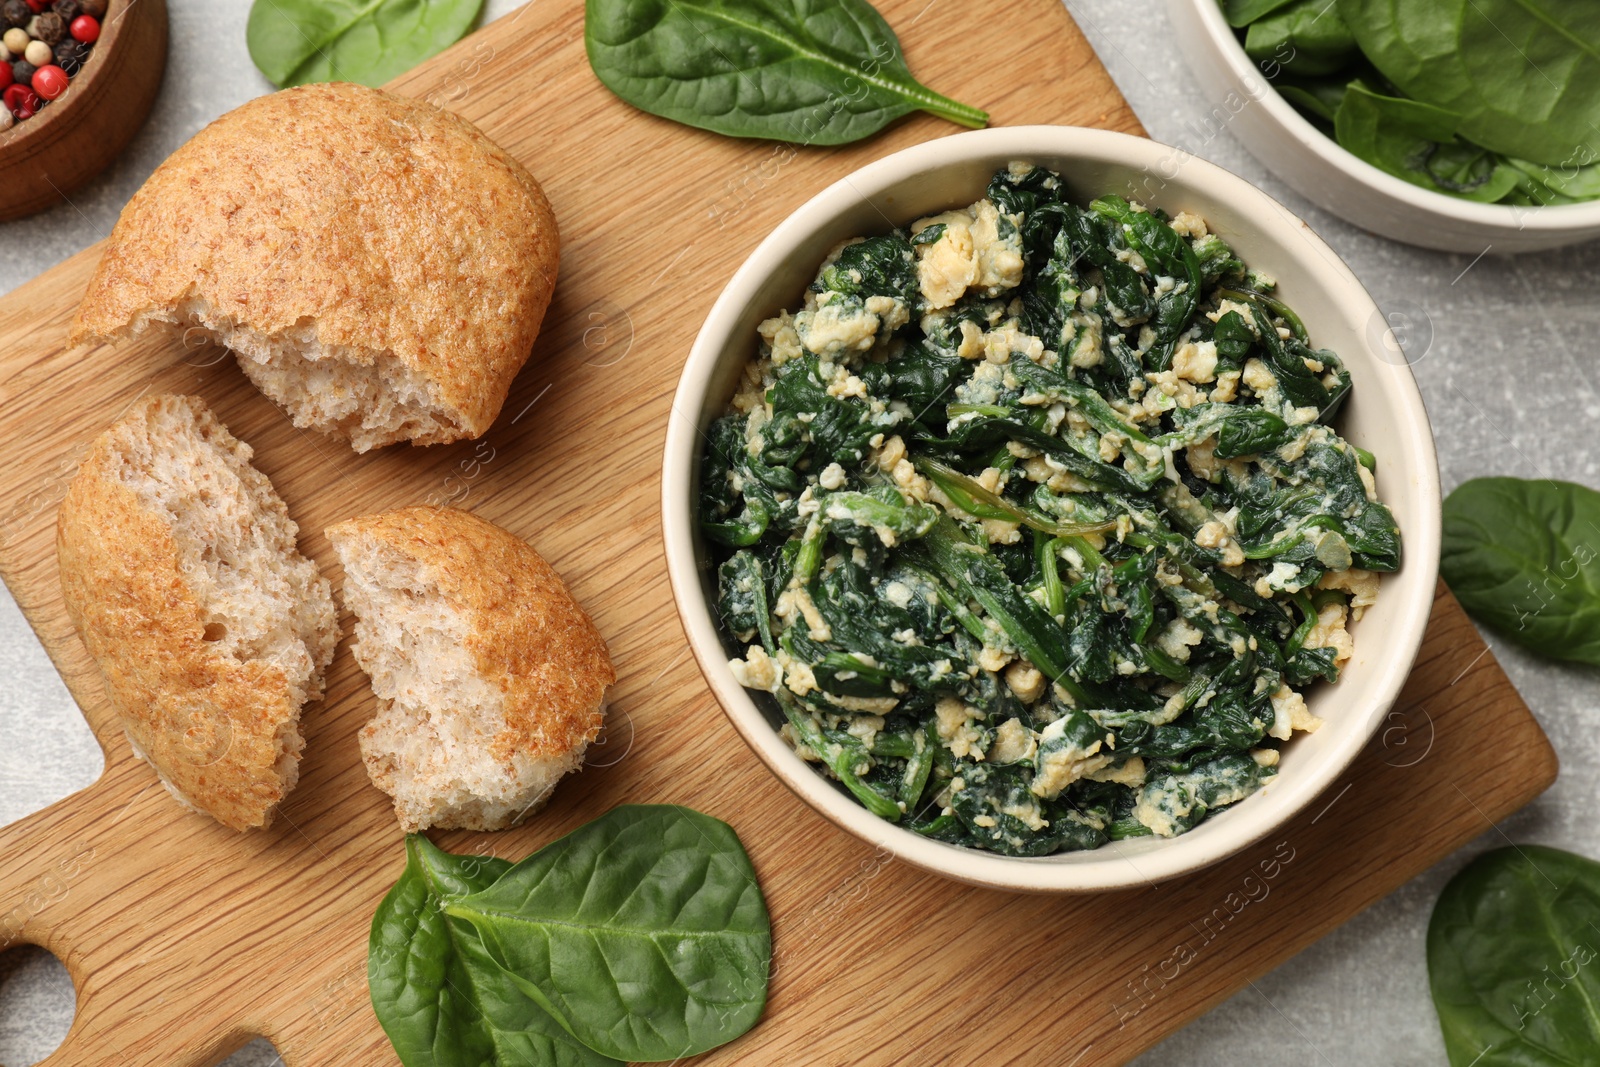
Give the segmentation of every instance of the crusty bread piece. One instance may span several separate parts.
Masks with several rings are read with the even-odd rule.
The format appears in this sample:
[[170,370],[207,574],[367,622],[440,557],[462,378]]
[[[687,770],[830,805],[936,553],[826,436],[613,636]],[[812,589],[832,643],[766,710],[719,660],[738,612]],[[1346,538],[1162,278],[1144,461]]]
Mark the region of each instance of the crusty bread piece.
[[413,507],[338,523],[325,532],[345,568],[342,599],[356,619],[353,651],[379,699],[379,714],[361,730],[360,744],[371,780],[393,797],[397,818],[407,832],[434,827],[491,830],[513,826],[544,803],[562,775],[577,768],[602,723],[604,690],[616,680],[604,640],[556,572],[525,541],[485,520],[455,508]]
[[253,449],[233,436],[198,397],[162,395],[142,399],[93,443],[66,494],[58,516],[57,553],[66,608],[105,682],[135,752],[150,762],[174,796],[236,830],[268,826],[280,801],[296,785],[302,741],[297,725],[302,704],[322,696],[324,672],[340,635],[329,583],[297,549],[297,528],[267,477],[249,464]]
[[466,121],[430,105],[348,83],[301,86],[255,99],[211,123],[164,162],[124,208],[74,321],[73,342],[120,340],[156,327],[185,333],[186,344],[206,335],[234,350],[246,375],[301,426],[344,437],[359,452],[399,441],[428,444],[480,436],[496,418],[513,379],[529,355],[556,281],[560,241],[553,213],[538,183],[523,166]]

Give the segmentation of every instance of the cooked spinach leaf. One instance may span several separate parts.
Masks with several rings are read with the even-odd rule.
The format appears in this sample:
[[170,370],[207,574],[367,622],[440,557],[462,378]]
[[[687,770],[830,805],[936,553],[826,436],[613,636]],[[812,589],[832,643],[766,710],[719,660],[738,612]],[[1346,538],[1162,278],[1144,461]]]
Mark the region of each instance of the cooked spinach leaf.
[[1593,1062],[1600,1032],[1600,864],[1569,852],[1531,844],[1493,850],[1476,858],[1449,881],[1435,905],[1426,937],[1430,986],[1451,1067],[1559,1067]]
[[1199,219],[1107,196],[1079,206],[1052,171],[1017,163],[996,173],[979,202],[893,231],[840,246],[795,307],[760,324],[761,347],[744,388],[711,430],[701,497],[703,531],[718,545],[719,604],[725,631],[745,652],[729,666],[742,684],[763,692],[787,742],[872,813],[932,839],[1021,857],[1094,847],[1128,836],[1180,834],[1272,778],[1281,743],[1317,726],[1298,689],[1338,678],[1351,647],[1347,623],[1373,601],[1380,573],[1400,567],[1401,545],[1393,514],[1377,498],[1368,460],[1330,427],[1353,383],[1336,353],[1312,347],[1305,323]]
[[1155,298],[1149,321],[1154,331],[1153,339],[1144,347],[1143,362],[1149,370],[1166,370],[1183,330],[1189,326],[1201,297],[1202,269],[1192,246],[1163,220],[1147,211],[1136,211],[1121,197],[1105,196],[1092,201],[1091,210],[1121,225],[1126,246],[1140,255],[1148,270],[1171,281],[1170,287]]
[[619,1063],[582,1045],[535,1000],[527,995],[492,961],[470,924],[443,914],[445,902],[487,888],[512,865],[493,857],[457,856],[442,852],[419,834],[407,837],[407,869],[376,911],[370,936],[368,981],[374,1011],[405,1067],[516,1067],[527,1064],[546,1064],[555,1067],[607,1067]]
[[1600,492],[1569,482],[1494,477],[1469,480],[1452,491],[1444,502],[1441,573],[1469,614],[1519,644],[1547,657],[1600,665]]
[[491,957],[528,997],[542,1005],[588,1048],[619,1060],[665,1061],[695,1054],[727,1042],[753,1026],[765,1006],[772,940],[767,910],[752,867],[734,831],[723,822],[683,807],[622,805],[503,872],[491,886],[446,902],[446,915],[471,924]]
[[766,138],[815,145],[835,145],[864,138],[899,117],[920,109],[970,128],[987,125],[988,114],[933,92],[912,78],[895,34],[872,5],[862,0],[586,0],[585,41],[590,64],[603,84],[623,100],[653,114],[729,136]]
[[282,88],[312,82],[347,81],[377,87],[459,40],[478,17],[483,0],[255,0],[249,13],[245,39],[253,62],[272,83]]

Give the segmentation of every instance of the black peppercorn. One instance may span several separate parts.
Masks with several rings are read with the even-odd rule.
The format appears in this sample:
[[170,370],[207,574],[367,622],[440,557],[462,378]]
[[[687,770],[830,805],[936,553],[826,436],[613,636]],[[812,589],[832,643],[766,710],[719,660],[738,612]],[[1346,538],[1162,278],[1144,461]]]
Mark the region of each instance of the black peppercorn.
[[24,0],[4,0],[4,4],[0,6],[0,21],[3,21],[5,28],[25,27],[33,16],[32,10]]
[[31,79],[37,68],[32,64],[23,59],[17,59],[12,64],[13,79],[15,83],[23,85],[31,85]]
[[79,42],[69,37],[57,43],[53,50],[56,65],[60,66],[69,76],[75,76],[81,68],[87,49]]
[[52,10],[61,17],[64,22],[70,25],[71,21],[83,13],[79,0],[57,0],[52,6]]
[[79,0],[79,5],[82,13],[103,21],[106,14],[107,0]]
[[33,22],[31,32],[36,38],[53,47],[67,35],[67,28],[61,16],[52,11],[48,11],[39,15]]

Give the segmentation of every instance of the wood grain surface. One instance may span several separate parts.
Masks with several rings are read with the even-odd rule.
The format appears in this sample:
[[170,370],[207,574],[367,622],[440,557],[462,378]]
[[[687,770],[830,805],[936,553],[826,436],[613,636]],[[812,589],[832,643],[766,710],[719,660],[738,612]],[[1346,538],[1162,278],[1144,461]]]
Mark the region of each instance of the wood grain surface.
[[[324,526],[354,514],[419,502],[456,502],[527,537],[565,576],[609,640],[620,678],[607,727],[583,774],[561,785],[550,807],[517,832],[437,834],[444,848],[519,857],[620,802],[685,802],[733,823],[752,854],[772,908],[776,959],[770,1007],[757,1029],[704,1063],[1121,1063],[1324,934],[1537,794],[1556,774],[1548,743],[1453,599],[1441,590],[1429,639],[1401,703],[1351,773],[1282,833],[1194,878],[1118,894],[1069,898],[1015,896],[958,885],[889,861],[828,824],[779,785],[736,737],[694,666],[672,607],[659,539],[659,465],[671,394],[694,333],[729,273],[780,218],[827,183],[892,149],[955,130],[919,116],[860,146],[826,151],[717,138],[636,113],[600,88],[583,60],[581,5],[572,0],[536,0],[397,82],[468,116],[529,165],[548,191],[565,235],[561,280],[546,328],[500,419],[481,441],[356,456],[341,444],[295,430],[218,349],[172,343],[69,351],[68,320],[99,252],[93,247],[0,301],[0,437],[5,443],[0,569],[103,744],[108,766],[96,785],[0,832],[0,941],[34,941],[63,959],[77,986],[77,1018],[51,1065],[209,1065],[259,1033],[273,1041],[290,1067],[396,1062],[367,1002],[365,956],[371,914],[404,865],[403,841],[385,796],[367,784],[355,738],[375,699],[343,646],[324,702],[307,708],[301,780],[271,831],[240,835],[180,808],[129,750],[106,707],[100,682],[62,611],[53,547],[54,513],[87,442],[146,391],[197,392],[246,440],[301,524],[304,549],[332,574]],[[1137,122],[1057,0],[994,5],[975,50],[967,5],[951,0],[884,0],[915,71],[937,89],[991,109],[995,123],[1068,122],[1138,132]]]

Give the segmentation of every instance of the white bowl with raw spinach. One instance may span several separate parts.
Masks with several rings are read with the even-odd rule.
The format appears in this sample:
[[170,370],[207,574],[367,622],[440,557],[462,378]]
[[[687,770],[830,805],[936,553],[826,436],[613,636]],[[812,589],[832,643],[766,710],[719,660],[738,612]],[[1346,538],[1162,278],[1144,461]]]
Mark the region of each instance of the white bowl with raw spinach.
[[[1243,48],[1217,0],[1168,0],[1167,8],[1176,38],[1198,83],[1213,126],[1230,132],[1260,161],[1302,195],[1337,216],[1378,235],[1429,248],[1473,254],[1526,252],[1558,247],[1600,237],[1600,200],[1539,206],[1475,202],[1427,189],[1391,174],[1349,152],[1300,113],[1276,89],[1268,73],[1277,70],[1270,59],[1258,65]],[[1528,87],[1496,89],[1478,79],[1488,94],[1518,95]]]
[[[759,245],[719,297],[693,345],[671,409],[663,467],[663,525],[669,573],[684,629],[707,681],[744,741],[793,792],[843,829],[909,863],[965,882],[1020,891],[1063,892],[1111,890],[1173,878],[1215,862],[1272,834],[1324,792],[1365,749],[1408,677],[1432,608],[1440,539],[1440,499],[1432,435],[1417,387],[1374,302],[1345,265],[1302,221],[1255,187],[1216,166],[1142,138],[1089,129],[1039,126],[994,129],[945,137],[898,152],[851,174],[800,207]],[[757,326],[784,309],[796,307],[829,251],[846,239],[874,234],[977,201],[996,172],[1017,160],[1058,172],[1076,202],[1112,193],[1168,212],[1197,214],[1249,267],[1276,278],[1276,298],[1298,310],[1311,343],[1338,353],[1354,387],[1333,425],[1349,444],[1376,457],[1377,486],[1404,538],[1404,564],[1383,578],[1376,603],[1350,629],[1354,649],[1336,684],[1319,683],[1305,690],[1310,712],[1323,720],[1320,728],[1282,743],[1275,779],[1177,836],[1131,836],[1091,849],[1022,858],[935,840],[873,814],[779,736],[786,715],[770,694],[744,689],[730,664],[746,647],[719,627],[717,548],[702,531],[700,471],[714,423],[725,414],[758,347]]]

